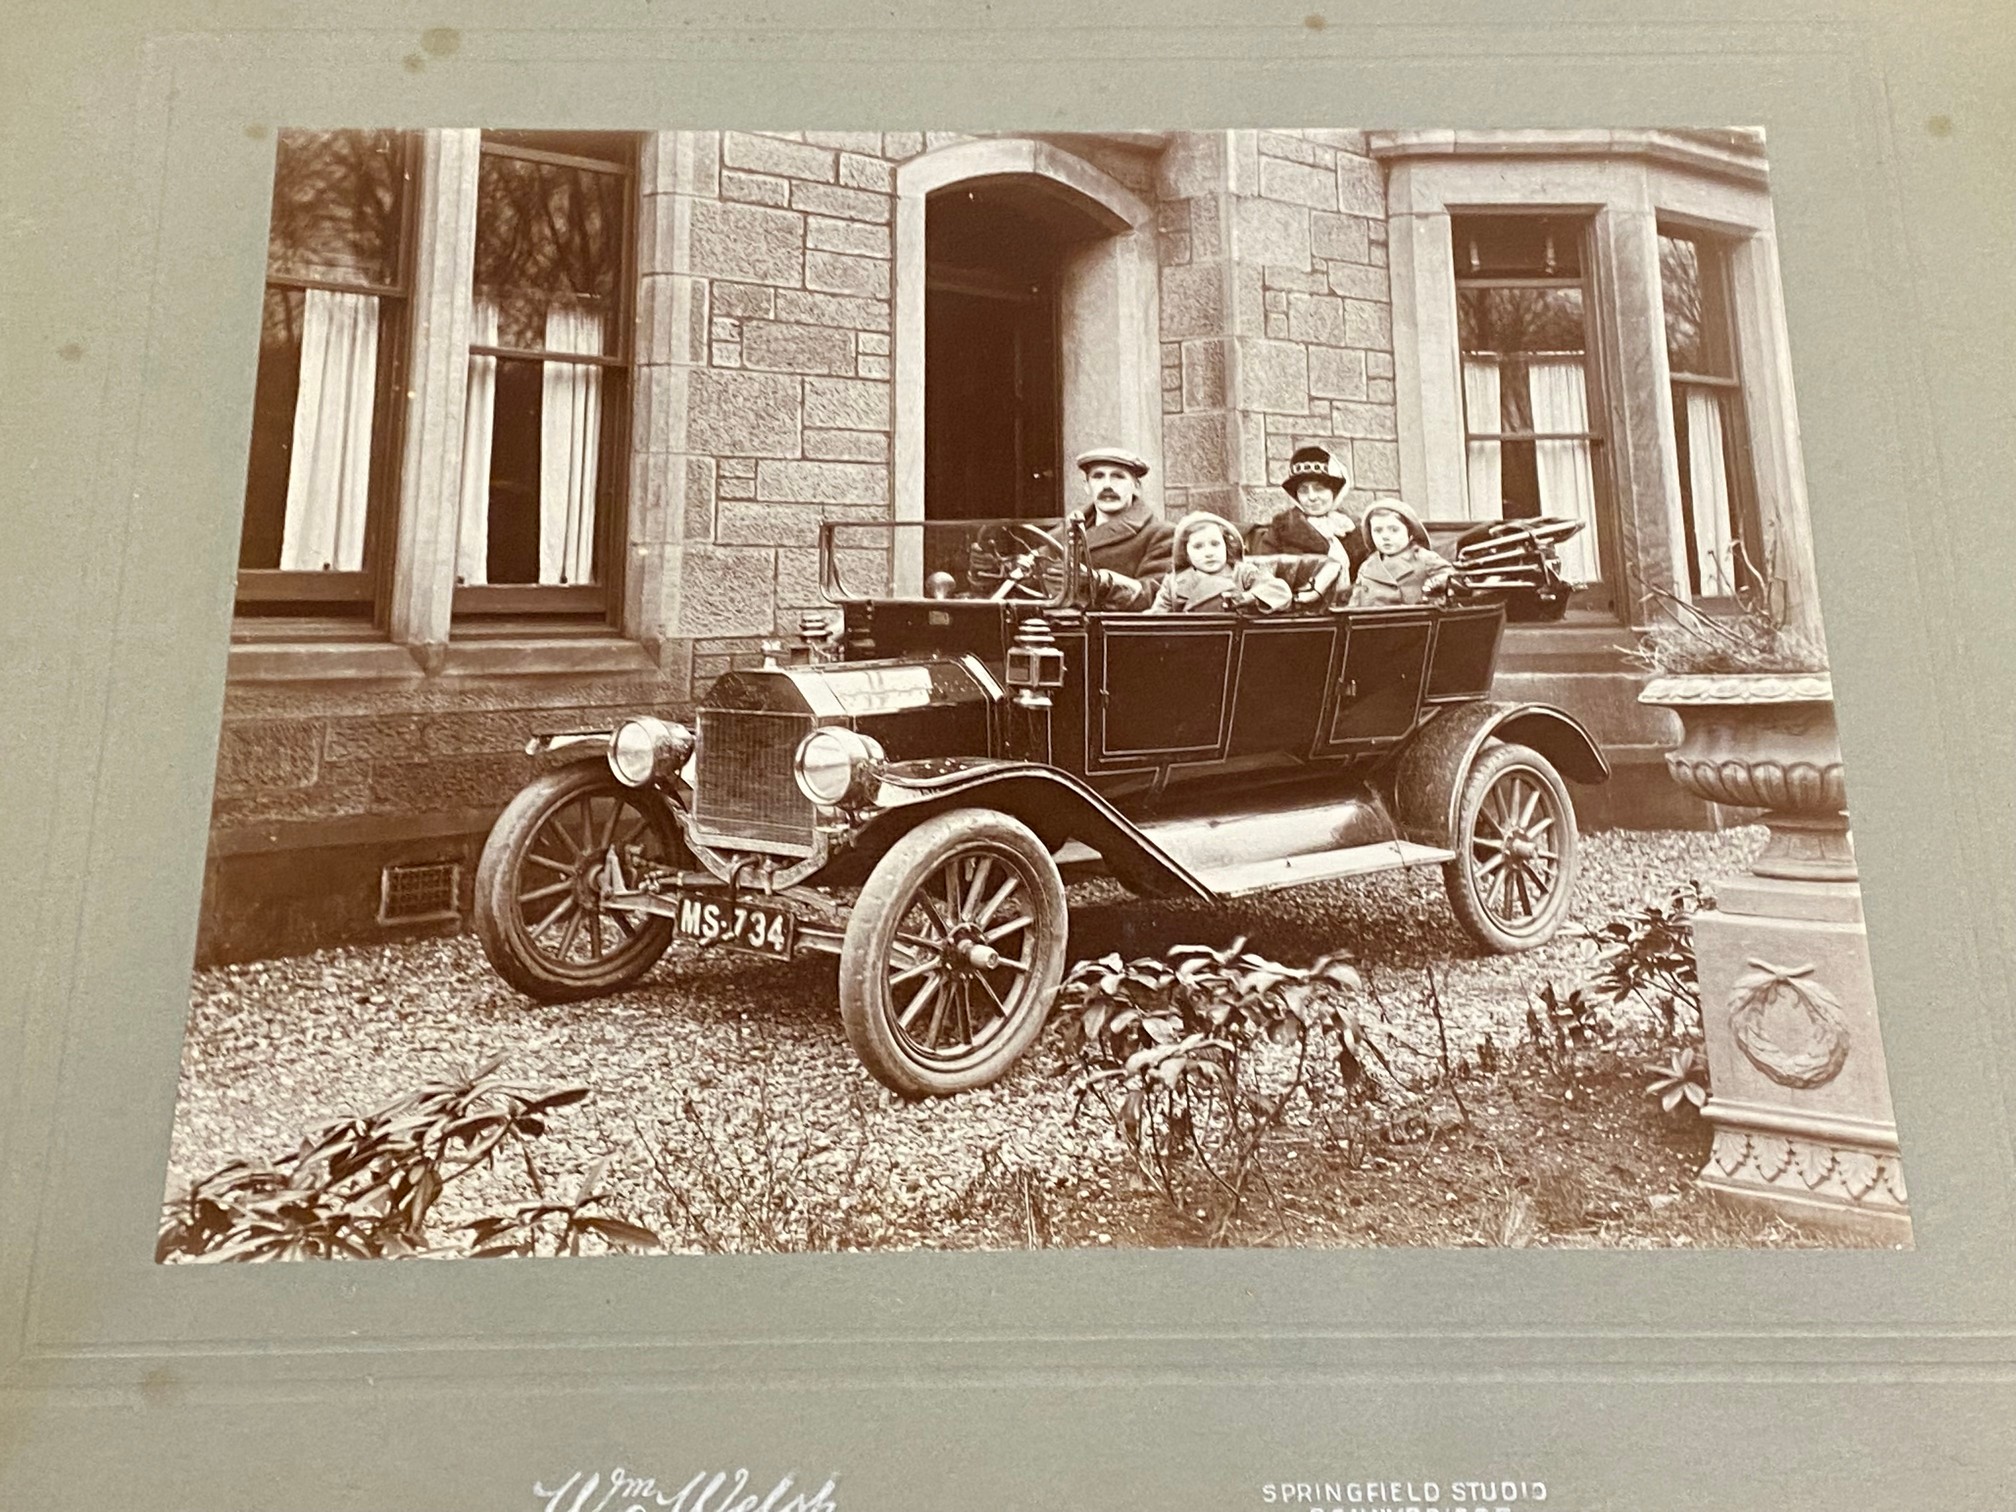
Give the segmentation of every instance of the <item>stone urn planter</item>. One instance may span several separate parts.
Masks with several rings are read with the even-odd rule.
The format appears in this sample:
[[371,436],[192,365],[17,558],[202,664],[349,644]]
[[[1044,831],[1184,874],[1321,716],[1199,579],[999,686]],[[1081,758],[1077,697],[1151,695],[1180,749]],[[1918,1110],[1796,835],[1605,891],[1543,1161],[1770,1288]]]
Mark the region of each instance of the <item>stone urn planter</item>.
[[1695,916],[1694,936],[1711,1095],[1703,1111],[1716,1131],[1702,1183],[1732,1196],[1809,1218],[1837,1220],[1895,1243],[1909,1238],[1908,1205],[1883,1053],[1848,821],[1846,789],[1829,679],[1824,672],[1658,675],[1640,693],[1640,702],[1672,709],[1682,722],[1683,738],[1665,757],[1671,777],[1693,795],[1718,804],[1761,809],[1772,836],[1747,875],[1716,888],[1716,907]]
[[1772,839],[1751,869],[1755,875],[1807,881],[1855,881],[1856,873],[1847,834],[1846,789],[1829,679],[1826,673],[1748,674],[1655,676],[1640,693],[1640,702],[1665,707],[1679,715],[1685,733],[1680,745],[1665,755],[1673,779],[1689,793],[1717,804],[1764,809]]

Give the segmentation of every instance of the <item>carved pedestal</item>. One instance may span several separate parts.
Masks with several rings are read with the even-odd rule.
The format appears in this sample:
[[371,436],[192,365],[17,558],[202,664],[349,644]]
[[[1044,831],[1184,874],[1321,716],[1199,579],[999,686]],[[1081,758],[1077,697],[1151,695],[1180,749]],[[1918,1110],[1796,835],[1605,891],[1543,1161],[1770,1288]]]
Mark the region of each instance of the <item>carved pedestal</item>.
[[1842,1221],[1891,1243],[1909,1240],[1908,1204],[1877,1016],[1858,886],[1852,882],[1818,882],[1752,876],[1726,882],[1717,891],[1717,908],[1697,914],[1694,932],[1712,1096],[1703,1111],[1715,1127],[1714,1145],[1700,1182],[1734,1197],[1765,1201],[1792,1216]]
[[1910,1240],[1908,1208],[1845,808],[1845,789],[1828,679],[1822,673],[1784,676],[1664,677],[1650,683],[1640,699],[1674,709],[1686,734],[1666,760],[1677,783],[1717,803],[1764,807],[1773,836],[1748,875],[1717,888],[1717,908],[1696,915],[1694,937],[1711,1092],[1703,1113],[1715,1126],[1713,1150],[1699,1180],[1710,1188],[1805,1218],[1842,1222],[1892,1243]]

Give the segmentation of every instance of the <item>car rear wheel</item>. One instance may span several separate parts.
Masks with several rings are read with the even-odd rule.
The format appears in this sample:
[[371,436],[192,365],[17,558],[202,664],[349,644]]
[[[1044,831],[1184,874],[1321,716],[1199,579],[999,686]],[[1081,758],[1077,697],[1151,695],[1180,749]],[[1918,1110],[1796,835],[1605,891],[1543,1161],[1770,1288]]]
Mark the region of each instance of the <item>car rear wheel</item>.
[[1444,865],[1445,886],[1456,918],[1489,951],[1508,953],[1533,948],[1553,937],[1569,907],[1577,870],[1576,817],[1564,783],[1547,759],[1528,747],[1510,743],[1488,746],[1467,773],[1457,810],[1456,857]]
[[583,760],[543,774],[527,785],[500,814],[484,846],[475,881],[475,924],[484,949],[497,973],[521,992],[546,1002],[570,1001],[617,991],[638,981],[662,956],[673,935],[671,920],[610,909],[604,898],[606,861],[613,852],[619,872],[627,881],[647,866],[676,867],[685,852],[676,819],[662,795],[621,785],[602,762]]
[[855,1051],[876,1078],[905,1096],[943,1095],[986,1085],[1004,1074],[1038,1036],[1063,973],[1067,917],[1063,886],[1052,856],[1031,831],[1009,815],[968,808],[927,819],[892,846],[868,877],[848,919],[838,970],[842,1024]]

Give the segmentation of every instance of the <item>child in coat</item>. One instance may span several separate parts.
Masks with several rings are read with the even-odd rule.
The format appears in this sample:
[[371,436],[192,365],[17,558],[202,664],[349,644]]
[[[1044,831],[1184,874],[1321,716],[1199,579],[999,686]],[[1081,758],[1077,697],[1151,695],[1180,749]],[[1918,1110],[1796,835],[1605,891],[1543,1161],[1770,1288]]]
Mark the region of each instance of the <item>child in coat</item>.
[[1381,498],[1366,506],[1359,528],[1367,554],[1356,573],[1349,605],[1355,607],[1419,604],[1445,588],[1455,570],[1449,562],[1430,548],[1426,528],[1412,509],[1398,498]]
[[1243,544],[1235,527],[1221,517],[1203,510],[1187,515],[1176,527],[1173,544],[1177,569],[1164,579],[1148,612],[1223,612],[1241,608],[1276,609],[1286,606],[1293,594],[1287,584],[1243,559]]

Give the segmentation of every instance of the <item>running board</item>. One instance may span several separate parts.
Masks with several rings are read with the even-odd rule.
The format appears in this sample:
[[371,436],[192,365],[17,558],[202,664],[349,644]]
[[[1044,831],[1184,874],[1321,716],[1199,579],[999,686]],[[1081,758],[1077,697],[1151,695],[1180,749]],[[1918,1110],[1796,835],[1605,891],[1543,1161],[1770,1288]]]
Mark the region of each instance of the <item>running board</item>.
[[[1311,883],[1413,866],[1440,865],[1455,858],[1451,851],[1394,839],[1335,850],[1223,865],[1192,874],[1217,897],[1227,898]],[[1060,869],[1094,869],[1103,867],[1103,858],[1093,849],[1073,839],[1055,854]]]
[[1400,840],[1392,840],[1338,850],[1226,865],[1194,874],[1217,897],[1230,898],[1288,887],[1415,866],[1439,865],[1455,858],[1451,851]]

